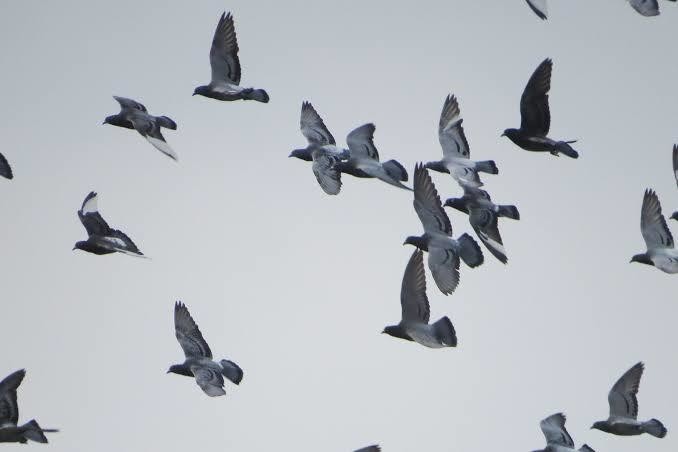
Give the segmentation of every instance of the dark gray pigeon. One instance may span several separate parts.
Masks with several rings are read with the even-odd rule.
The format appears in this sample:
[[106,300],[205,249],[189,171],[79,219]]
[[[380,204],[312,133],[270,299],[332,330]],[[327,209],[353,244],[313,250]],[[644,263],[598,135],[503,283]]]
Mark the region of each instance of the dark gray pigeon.
[[537,16],[543,20],[547,20],[547,4],[546,0],[526,0],[528,5]]
[[632,257],[631,262],[636,262],[653,266],[667,273],[678,273],[678,251],[674,247],[674,241],[671,233],[663,216],[660,203],[656,194],[653,190],[647,189],[644,194],[641,212],[641,232],[647,247],[646,253],[637,254]]
[[433,324],[429,324],[430,316],[430,310],[426,292],[426,280],[423,262],[423,252],[417,248],[412,255],[405,270],[401,288],[401,297],[402,317],[399,324],[386,327],[382,332],[391,336],[415,342],[424,346],[431,348],[456,347],[457,341],[455,330],[449,318],[445,316]]
[[8,179],[13,179],[13,172],[11,167],[8,162],[4,156],[4,155],[0,154],[0,176],[1,176]]
[[76,243],[73,249],[79,249],[91,253],[99,255],[108,254],[119,252],[137,257],[145,257],[131,239],[123,232],[109,227],[98,211],[97,204],[97,193],[91,191],[86,197],[78,214],[80,220],[89,235],[87,241],[80,241]]
[[[562,413],[556,413],[544,419],[540,423],[541,429],[546,439],[547,444],[546,448],[536,452],[572,452],[576,451],[574,442],[565,427],[566,416]],[[582,452],[595,452],[592,448],[585,444],[577,451]]]
[[34,419],[18,427],[18,417],[17,390],[22,381],[25,376],[25,370],[21,369],[11,374],[0,382],[0,443],[27,443],[28,440],[41,443],[49,442],[43,433],[59,432],[55,429],[42,429]]
[[241,70],[238,54],[239,50],[232,16],[230,12],[228,14],[223,13],[216,28],[210,51],[211,79],[209,84],[195,88],[193,95],[199,95],[223,101],[246,100],[253,100],[265,103],[269,102],[269,97],[264,89],[245,88],[240,86]]
[[400,182],[408,180],[408,175],[406,170],[400,163],[395,160],[390,160],[383,163],[380,162],[378,152],[373,142],[373,136],[375,129],[374,124],[368,123],[355,129],[347,135],[347,142],[350,156],[348,160],[335,163],[334,168],[340,172],[349,174],[356,177],[365,178],[377,178],[391,185],[407,190],[412,190]]
[[424,234],[420,236],[410,236],[405,240],[405,244],[410,244],[428,253],[428,266],[439,289],[446,295],[453,293],[459,282],[460,276],[459,272],[460,258],[471,268],[481,265],[484,259],[481,249],[472,237],[465,233],[456,240],[452,238],[452,227],[449,219],[442,206],[440,198],[427,170],[421,164],[417,164],[415,168],[414,181],[414,208],[424,228]]
[[[629,0],[630,5],[639,13],[644,16],[648,17],[652,16],[656,16],[660,14],[658,2],[657,0]],[[676,0],[668,0],[671,1],[676,2]]]
[[599,430],[616,435],[625,436],[633,436],[647,433],[658,438],[666,437],[667,430],[659,420],[655,419],[644,422],[637,420],[638,410],[637,392],[639,388],[640,380],[644,370],[644,364],[639,362],[626,372],[613,386],[608,395],[609,410],[609,418],[605,421],[595,422],[591,428]]
[[120,113],[105,118],[104,123],[135,130],[145,138],[157,149],[174,160],[178,160],[177,154],[167,143],[161,132],[162,127],[176,131],[177,125],[173,120],[166,116],[153,116],[148,113],[146,107],[142,104],[131,99],[117,96],[113,96],[116,101],[120,104],[121,109]]
[[336,146],[335,139],[325,125],[322,119],[310,102],[303,102],[300,119],[300,130],[309,143],[305,149],[295,149],[289,156],[313,162],[312,168],[318,182],[323,190],[330,195],[335,195],[339,193],[341,186],[341,173],[334,168],[334,164],[340,160],[349,158],[349,152]]
[[438,138],[443,151],[443,160],[426,163],[425,167],[434,171],[451,174],[459,183],[479,187],[483,185],[477,173],[482,172],[492,174],[498,174],[498,169],[494,161],[470,161],[470,149],[462,126],[463,120],[460,116],[460,109],[456,97],[452,95],[448,95],[444,103],[439,122]]
[[378,445],[373,445],[354,451],[357,452],[379,452],[381,451],[381,447]]
[[225,395],[224,384],[224,376],[236,385],[240,383],[243,377],[243,371],[236,363],[223,359],[217,362],[213,360],[212,352],[186,307],[182,302],[176,302],[174,312],[175,335],[185,355],[185,363],[172,365],[167,372],[195,378],[196,382],[208,396],[213,397]]
[[518,209],[512,205],[497,205],[493,203],[489,194],[485,191],[462,183],[464,194],[461,198],[450,198],[446,200],[444,206],[454,208],[469,215],[469,221],[474,230],[479,238],[490,252],[501,262],[505,264],[508,261],[501,236],[498,229],[498,217],[507,217],[518,221],[520,218]]
[[550,127],[550,113],[548,99],[548,94],[551,82],[552,60],[547,58],[537,68],[526,85],[520,101],[521,125],[519,129],[511,128],[504,130],[502,136],[506,136],[514,143],[523,149],[536,152],[548,152],[556,156],[563,154],[573,158],[578,158],[579,154],[569,145],[577,140],[557,141],[547,137]]
[[[673,145],[672,157],[673,169],[674,177],[676,181],[676,182],[678,186],[678,145]],[[678,211],[676,211],[671,215],[671,219],[678,220]]]

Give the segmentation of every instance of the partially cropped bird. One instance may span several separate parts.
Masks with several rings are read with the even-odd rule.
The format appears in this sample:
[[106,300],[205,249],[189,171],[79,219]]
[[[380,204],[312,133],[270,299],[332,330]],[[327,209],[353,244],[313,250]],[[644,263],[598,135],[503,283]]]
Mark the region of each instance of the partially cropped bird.
[[655,192],[651,189],[647,189],[644,194],[641,212],[641,232],[645,242],[647,249],[645,253],[636,254],[631,258],[631,262],[636,262],[653,266],[667,273],[678,273],[678,251],[674,247],[674,241],[661,210],[661,205]]
[[579,449],[575,449],[575,444],[565,427],[566,416],[562,413],[556,413],[544,419],[540,423],[540,427],[546,439],[547,443],[546,448],[536,452],[574,452],[578,450],[580,452],[595,452],[592,448],[585,444]]
[[[630,5],[640,14],[647,17],[656,16],[660,14],[658,0],[629,0]],[[670,0],[669,1],[675,2],[678,0]]]
[[502,136],[506,136],[514,143],[525,150],[537,152],[548,152],[556,156],[563,154],[573,158],[578,158],[579,153],[569,145],[577,140],[563,141],[554,140],[548,137],[550,126],[550,112],[548,98],[551,82],[552,60],[547,57],[537,68],[526,85],[520,101],[521,125],[519,129],[513,128],[505,129]]
[[7,160],[1,153],[0,155],[0,176],[1,176],[7,179],[12,179],[13,177],[13,173],[12,169]]
[[379,452],[382,450],[380,446],[378,445],[370,445],[372,446],[365,447],[355,451],[353,452]]
[[241,70],[238,54],[239,49],[235,31],[233,18],[230,12],[228,14],[223,13],[217,25],[214,35],[210,52],[211,80],[209,84],[195,88],[193,95],[199,95],[223,101],[246,100],[253,100],[264,103],[269,102],[269,96],[264,89],[247,88],[240,86]]
[[545,20],[547,19],[547,0],[526,0],[528,5],[532,10],[540,19]]
[[[674,144],[672,153],[673,173],[677,184],[678,186],[678,145]],[[674,211],[670,218],[676,220],[678,220],[678,211]]]

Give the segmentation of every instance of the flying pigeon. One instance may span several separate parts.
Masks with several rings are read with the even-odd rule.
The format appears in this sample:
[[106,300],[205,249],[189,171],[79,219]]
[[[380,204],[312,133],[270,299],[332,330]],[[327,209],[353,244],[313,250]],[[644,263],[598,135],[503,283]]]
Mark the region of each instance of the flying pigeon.
[[515,144],[525,150],[539,152],[548,152],[556,156],[563,154],[573,158],[578,158],[579,154],[569,145],[577,140],[557,141],[547,137],[550,127],[550,114],[548,100],[548,94],[551,82],[552,60],[547,58],[540,64],[531,77],[526,86],[520,101],[521,125],[519,129],[511,128],[504,130],[502,136],[506,136]]
[[659,420],[655,419],[644,422],[637,420],[638,408],[637,393],[639,388],[640,380],[644,370],[644,364],[639,362],[626,372],[613,386],[608,395],[608,402],[610,407],[609,418],[605,421],[595,422],[591,428],[600,430],[609,433],[622,436],[633,436],[647,433],[658,438],[666,437],[667,430]]
[[[540,423],[540,427],[547,441],[547,445],[545,449],[536,452],[563,452],[576,451],[574,442],[565,427],[566,416],[562,413],[556,413],[544,419]],[[585,444],[577,451],[582,452],[595,452],[592,448]]]
[[264,103],[269,102],[269,97],[264,89],[245,88],[240,86],[241,70],[238,54],[239,50],[232,16],[230,12],[228,14],[223,13],[216,28],[210,51],[211,79],[209,84],[195,88],[193,95],[199,95],[223,101],[246,100],[253,100]]
[[678,251],[674,247],[674,241],[671,233],[662,214],[660,203],[656,194],[652,189],[646,189],[644,196],[641,211],[641,232],[646,244],[647,250],[645,253],[637,254],[632,257],[631,262],[638,262],[644,264],[651,265],[667,273],[678,273]]
[[13,179],[13,171],[5,157],[1,154],[0,155],[0,176],[4,177],[8,179]]
[[470,161],[470,149],[462,126],[463,120],[460,116],[460,109],[456,97],[452,95],[448,95],[444,103],[440,118],[438,134],[440,144],[443,151],[443,158],[439,161],[426,163],[425,167],[438,172],[451,174],[459,183],[479,187],[483,185],[478,176],[478,172],[483,172],[491,174],[498,174],[498,169],[494,161]]
[[381,451],[381,447],[378,445],[373,445],[354,451],[357,452],[379,452]]
[[391,336],[415,342],[424,346],[431,348],[456,347],[457,341],[455,330],[449,318],[445,316],[433,324],[429,324],[430,313],[429,304],[426,293],[426,280],[423,262],[423,251],[415,249],[406,267],[402,282],[401,291],[402,318],[399,324],[386,327],[382,332]]
[[450,198],[446,200],[444,206],[451,207],[469,215],[469,221],[474,230],[479,238],[490,252],[501,262],[506,264],[508,260],[504,249],[503,242],[498,229],[498,217],[507,217],[518,221],[520,218],[518,209],[512,205],[497,205],[492,202],[489,193],[483,190],[467,185],[462,184],[464,191],[464,195],[460,198]]
[[173,120],[166,116],[153,116],[148,113],[146,107],[142,104],[131,99],[118,96],[112,96],[120,105],[121,109],[120,113],[106,117],[103,123],[135,130],[145,138],[157,149],[174,160],[179,160],[176,152],[169,146],[161,132],[162,127],[173,130],[177,130],[177,125]]
[[0,443],[8,443],[12,442],[25,443],[29,440],[41,443],[49,443],[44,433],[59,432],[55,429],[42,429],[36,421],[32,420],[23,425],[18,426],[18,417],[17,390],[25,375],[26,371],[22,369],[11,374],[0,382]]
[[[673,167],[674,177],[676,181],[676,182],[678,186],[678,145],[674,145],[673,148],[672,157]],[[678,220],[678,210],[671,215],[671,219]]]
[[236,363],[223,359],[218,362],[213,361],[212,353],[208,345],[185,305],[180,302],[176,302],[174,311],[175,335],[185,355],[185,363],[172,365],[167,372],[195,378],[196,382],[208,396],[213,397],[225,395],[224,384],[224,376],[236,385],[240,383],[243,377],[243,371]]
[[449,219],[442,206],[440,198],[427,170],[420,164],[416,164],[414,178],[414,208],[424,228],[424,234],[420,236],[408,236],[404,243],[413,245],[422,250],[428,252],[428,264],[436,284],[442,293],[446,295],[451,294],[456,288],[459,282],[460,276],[459,272],[460,258],[471,268],[481,265],[484,259],[481,249],[472,237],[465,233],[456,240],[452,238],[452,227]]
[[[639,13],[644,16],[650,17],[651,16],[656,16],[660,14],[658,2],[657,0],[629,0],[629,2],[634,9]],[[676,2],[676,0],[668,0],[671,1]]]
[[323,190],[330,195],[335,195],[339,193],[341,186],[341,173],[334,168],[334,164],[342,159],[349,159],[349,152],[336,146],[335,139],[329,131],[320,116],[310,102],[303,102],[301,111],[300,124],[300,130],[309,143],[305,149],[295,149],[289,156],[313,162],[312,168],[318,182]]
[[78,214],[80,220],[89,235],[87,241],[80,241],[76,243],[73,249],[78,249],[99,255],[107,254],[118,252],[137,257],[145,257],[130,238],[123,232],[109,227],[98,211],[97,204],[97,193],[91,191],[86,197]]
[[350,156],[347,161],[336,162],[333,167],[338,171],[362,178],[377,178],[391,185],[407,190],[412,190],[400,182],[408,180],[408,175],[406,170],[400,163],[395,160],[390,160],[381,164],[379,160],[379,154],[373,142],[373,136],[375,129],[374,124],[369,123],[361,126],[350,132],[347,137],[347,142]]
[[540,19],[545,20],[547,19],[547,4],[546,0],[526,0],[528,5],[532,10]]

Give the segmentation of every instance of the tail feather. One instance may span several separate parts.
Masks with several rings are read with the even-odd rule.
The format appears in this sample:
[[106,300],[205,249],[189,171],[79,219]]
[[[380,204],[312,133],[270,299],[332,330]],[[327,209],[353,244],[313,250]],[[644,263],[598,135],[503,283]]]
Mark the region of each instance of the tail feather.
[[500,217],[505,217],[516,220],[520,220],[520,215],[518,210],[516,206],[512,205],[499,205],[498,208],[497,215]]
[[444,344],[448,346],[455,347],[457,346],[457,339],[455,330],[453,325],[449,318],[446,315],[437,321],[432,325],[435,333],[436,338],[440,340]]
[[229,360],[220,360],[222,367],[222,374],[232,382],[235,384],[239,384],[242,380],[244,374],[242,369],[235,363]]
[[484,261],[483,253],[478,244],[471,236],[465,233],[458,239],[460,246],[460,257],[469,267],[473,268],[481,265]]
[[166,116],[160,116],[155,118],[158,125],[165,128],[173,130],[177,130],[177,124],[170,118]]
[[579,450],[579,452],[595,452],[591,447],[586,444],[584,444]]
[[243,90],[242,95],[243,99],[248,100],[253,100],[264,103],[269,103],[269,96],[265,90],[261,89],[255,89]]
[[408,174],[406,170],[398,161],[394,160],[390,160],[382,164],[384,169],[389,175],[397,180],[404,182],[408,182]]
[[664,426],[659,420],[655,419],[651,419],[643,424],[643,430],[647,433],[658,438],[662,438],[666,436],[668,430]]
[[481,172],[492,174],[498,174],[499,171],[498,168],[493,160],[488,160],[486,161],[480,161],[476,162],[475,167],[476,171]]
[[561,141],[557,143],[556,148],[557,153],[561,153],[575,159],[579,157],[578,152],[571,147],[570,144],[576,142],[576,140],[572,140],[570,141]]
[[33,419],[25,424],[21,427],[23,434],[25,438],[35,442],[42,443],[49,443],[43,432],[59,432],[55,429],[42,429],[39,425],[36,420]]

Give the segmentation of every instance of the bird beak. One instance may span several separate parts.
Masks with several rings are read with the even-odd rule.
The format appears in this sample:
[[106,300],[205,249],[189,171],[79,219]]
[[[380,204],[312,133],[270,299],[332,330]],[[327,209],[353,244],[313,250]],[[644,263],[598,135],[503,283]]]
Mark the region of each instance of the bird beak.
[[77,249],[77,247],[73,247],[72,250],[72,251]]
[[507,134],[503,133],[500,135],[501,137],[506,136],[506,135]]
[[196,94],[197,93],[193,93],[192,96],[195,96]]

